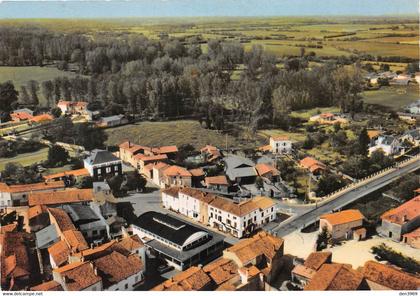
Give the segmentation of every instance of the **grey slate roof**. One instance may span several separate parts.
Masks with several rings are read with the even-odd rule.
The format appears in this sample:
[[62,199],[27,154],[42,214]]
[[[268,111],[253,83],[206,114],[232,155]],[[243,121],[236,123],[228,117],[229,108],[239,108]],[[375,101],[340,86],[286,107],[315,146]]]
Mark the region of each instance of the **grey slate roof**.
[[257,176],[257,174],[254,168],[254,162],[250,159],[238,156],[229,156],[223,159],[226,165],[226,175],[228,176],[230,180],[235,180],[236,178],[243,177],[252,177]]
[[232,169],[240,167],[252,167],[254,166],[254,162],[251,160],[247,158],[238,156],[229,156],[224,158],[224,162],[226,163],[226,167],[229,169]]
[[63,208],[70,216],[75,223],[81,222],[96,221],[100,219],[90,207],[90,206],[86,205],[76,204],[73,204],[69,205],[64,205]]
[[118,158],[110,152],[105,150],[94,149],[93,151],[92,149],[90,156],[86,158],[86,160],[89,164],[94,165],[99,164],[116,161],[120,161],[120,159]]
[[143,214],[138,217],[134,223],[138,227],[152,233],[177,245],[182,246],[189,237],[198,232],[206,232],[210,235],[207,230],[201,229],[187,222],[178,219],[168,214],[164,214],[152,211]]

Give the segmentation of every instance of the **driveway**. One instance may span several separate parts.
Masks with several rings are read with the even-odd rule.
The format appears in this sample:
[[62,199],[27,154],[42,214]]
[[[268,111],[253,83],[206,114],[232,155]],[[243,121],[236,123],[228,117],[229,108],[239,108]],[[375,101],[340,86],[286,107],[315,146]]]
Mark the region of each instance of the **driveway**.
[[372,247],[384,243],[395,251],[400,252],[404,255],[412,258],[420,262],[420,254],[419,250],[411,247],[403,243],[399,243],[379,236],[373,236],[373,237],[364,241],[353,241],[355,240],[346,241],[340,246],[330,247],[325,250],[333,253],[332,259],[336,262],[352,264],[351,265],[355,268],[363,266],[366,261],[372,260],[376,261],[374,255],[370,251]]

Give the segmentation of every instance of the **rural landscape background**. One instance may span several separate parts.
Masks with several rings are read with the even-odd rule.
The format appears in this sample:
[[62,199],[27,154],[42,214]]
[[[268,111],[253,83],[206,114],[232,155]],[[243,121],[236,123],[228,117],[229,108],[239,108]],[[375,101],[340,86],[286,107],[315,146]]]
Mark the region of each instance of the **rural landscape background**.
[[[323,277],[328,275],[338,290],[362,290],[380,288],[409,291],[420,284],[420,218],[417,206],[419,187],[420,117],[419,18],[412,9],[419,6],[413,1],[326,1],[302,0],[278,2],[273,0],[212,2],[191,0],[145,1],[109,2],[100,9],[96,1],[0,3],[0,211],[2,254],[2,289],[112,290],[328,290]],[[416,222],[397,232],[386,224],[388,218],[398,224]],[[245,264],[233,256],[242,246],[247,247]],[[331,276],[332,272],[320,273],[321,267],[340,269],[346,276]],[[209,283],[189,279],[206,272]],[[311,258],[322,261],[318,267],[308,267]],[[68,222],[64,231],[54,214]],[[76,270],[73,282],[68,280],[67,271]],[[118,257],[125,267],[108,263]],[[18,260],[14,247],[27,259]],[[189,236],[180,243],[177,232]],[[78,232],[69,239],[64,232]],[[63,254],[60,263],[53,256]],[[160,227],[168,229],[155,235]],[[219,268],[216,277],[211,268]],[[85,270],[92,278],[83,278]],[[204,236],[192,241],[197,233]]]

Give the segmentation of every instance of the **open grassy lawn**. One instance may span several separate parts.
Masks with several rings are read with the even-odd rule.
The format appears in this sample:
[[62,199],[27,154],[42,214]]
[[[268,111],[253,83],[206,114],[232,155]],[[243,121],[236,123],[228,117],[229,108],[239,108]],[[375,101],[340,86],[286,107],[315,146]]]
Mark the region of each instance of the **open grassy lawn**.
[[[76,76],[76,74],[72,72],[58,70],[57,68],[53,67],[41,67],[37,66],[21,67],[8,67],[0,66],[0,83],[11,80],[14,84],[16,89],[19,91],[21,85],[26,85],[28,81],[32,80],[36,80],[40,84],[44,81],[53,79],[57,77],[61,77],[66,76],[70,78]],[[45,101],[41,90],[38,94],[41,103]]]
[[114,128],[110,128],[105,131],[108,136],[107,145],[117,145],[124,141],[128,140],[143,145],[150,146],[173,145],[192,144],[195,148],[200,148],[208,144],[210,144],[225,148],[227,139],[228,147],[255,147],[260,143],[254,143],[251,141],[245,141],[232,136],[223,134],[213,130],[204,129],[200,125],[198,121],[188,120],[178,120],[180,121],[157,122],[143,122]]
[[376,104],[386,106],[391,108],[394,110],[401,110],[402,108],[410,103],[420,99],[420,92],[418,86],[413,84],[408,87],[392,86],[387,87],[383,87],[379,90],[365,91],[363,94],[364,102],[370,104]]
[[318,114],[330,112],[340,112],[340,108],[336,107],[326,107],[324,108],[315,108],[304,110],[294,111],[289,114],[293,117],[300,118],[304,120],[309,120],[310,117]]
[[272,129],[268,130],[262,130],[258,131],[258,135],[267,139],[267,143],[268,145],[269,138],[272,136],[286,136],[290,139],[294,141],[303,141],[306,137],[305,133],[302,130],[302,133],[294,132],[288,132],[281,129]]
[[43,148],[35,152],[30,153],[20,154],[15,157],[11,158],[1,158],[0,161],[0,170],[3,170],[6,164],[10,162],[14,162],[19,163],[24,166],[27,166],[32,164],[41,162],[47,159],[48,153],[48,148]]

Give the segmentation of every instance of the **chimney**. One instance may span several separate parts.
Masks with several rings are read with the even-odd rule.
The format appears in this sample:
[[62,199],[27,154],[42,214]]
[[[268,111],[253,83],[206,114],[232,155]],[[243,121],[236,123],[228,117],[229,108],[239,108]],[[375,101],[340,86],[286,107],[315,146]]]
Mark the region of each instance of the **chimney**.
[[404,215],[403,218],[403,222],[407,222],[408,220],[408,219],[407,215]]
[[131,143],[132,142],[128,141],[128,148],[131,148]]

